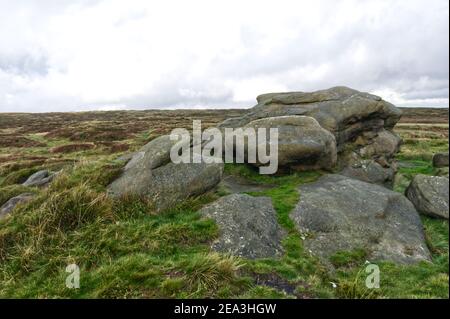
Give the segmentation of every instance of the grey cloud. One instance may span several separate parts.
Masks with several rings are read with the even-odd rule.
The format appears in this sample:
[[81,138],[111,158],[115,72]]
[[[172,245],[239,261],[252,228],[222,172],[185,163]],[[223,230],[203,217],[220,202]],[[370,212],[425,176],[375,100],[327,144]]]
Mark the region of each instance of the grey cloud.
[[0,68],[6,73],[12,73],[17,75],[30,76],[45,76],[48,72],[50,66],[47,57],[41,55],[23,54],[25,55],[8,56],[4,56],[0,55]]
[[422,91],[418,91],[407,93],[403,96],[407,99],[412,99],[410,100],[419,99],[444,99],[449,97],[449,91],[448,87],[443,89],[433,90]]
[[[8,75],[23,77],[37,76],[45,78],[51,70],[65,70],[68,65],[60,65],[43,53],[36,54],[24,48],[11,51],[1,40],[0,29],[0,111],[7,110],[35,111],[95,109],[107,105],[124,105],[129,108],[214,106],[231,107],[253,106],[254,100],[238,102],[233,101],[234,91],[224,84],[260,77],[270,78],[290,90],[308,91],[339,85],[345,85],[366,91],[390,90],[402,97],[406,104],[448,107],[449,91],[449,58],[448,1],[389,1],[389,8],[377,19],[367,19],[363,16],[348,23],[336,24],[335,15],[340,5],[337,1],[327,2],[322,7],[322,26],[315,28],[300,21],[292,21],[289,29],[290,35],[274,45],[270,50],[264,50],[265,33],[252,24],[252,19],[260,19],[256,11],[249,18],[249,22],[241,25],[238,39],[244,49],[240,55],[231,55],[226,49],[212,57],[204,72],[197,73],[190,61],[196,57],[187,54],[181,58],[184,64],[162,76],[160,81],[148,90],[118,99],[107,99],[87,101],[75,96],[56,92],[52,96],[44,95],[36,88],[19,88],[8,82]],[[25,8],[33,12],[34,25],[39,25],[51,15],[58,15],[70,6],[95,6],[103,1],[58,1],[56,6],[54,1],[47,0],[36,2],[25,1],[9,2],[0,0],[0,11],[16,12]],[[147,19],[146,12],[137,9],[116,19],[115,27],[119,28],[129,22]],[[268,28],[276,26],[285,18],[279,14],[263,22]],[[358,50],[361,50],[361,61],[357,61]],[[117,63],[128,63],[124,60]]]

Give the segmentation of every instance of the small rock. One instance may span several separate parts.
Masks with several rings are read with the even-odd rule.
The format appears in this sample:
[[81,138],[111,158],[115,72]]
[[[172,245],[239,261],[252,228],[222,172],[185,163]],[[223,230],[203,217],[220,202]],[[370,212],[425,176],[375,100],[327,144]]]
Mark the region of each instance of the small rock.
[[28,179],[21,185],[28,186],[43,186],[47,184],[52,181],[55,175],[56,174],[52,174],[47,170],[41,170],[37,172],[28,177]]
[[220,235],[217,241],[213,243],[212,248],[221,252],[228,252],[235,255],[250,258],[266,258],[279,256],[283,251],[281,243],[284,232],[278,224],[275,210],[274,210],[271,199],[267,197],[254,197],[244,194],[233,194],[221,198],[200,210],[200,212],[203,216],[214,219],[218,225],[220,230]]
[[30,193],[24,193],[17,196],[11,198],[4,204],[0,207],[0,219],[4,218],[5,217],[10,213],[11,213],[16,206],[20,204],[25,203],[31,200],[34,196],[34,194]]
[[435,153],[432,160],[433,162],[433,166],[437,168],[448,167],[449,165],[449,153]]
[[449,219],[449,179],[445,177],[435,176],[429,176],[420,174],[415,176],[406,191],[406,195],[420,213],[431,216]]
[[370,160],[361,160],[361,161],[348,166],[343,169],[340,173],[342,175],[361,180],[362,181],[370,183],[378,184],[388,188],[392,188],[395,174],[396,170],[392,167],[384,167],[380,165],[378,161]]

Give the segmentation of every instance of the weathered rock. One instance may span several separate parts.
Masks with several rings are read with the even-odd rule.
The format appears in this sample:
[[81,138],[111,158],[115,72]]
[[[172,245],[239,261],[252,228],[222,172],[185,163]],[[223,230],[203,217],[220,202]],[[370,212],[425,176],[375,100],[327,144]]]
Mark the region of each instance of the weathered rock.
[[220,234],[218,240],[213,243],[212,248],[218,251],[248,258],[262,258],[275,257],[280,255],[282,251],[282,247],[281,242],[284,232],[278,224],[275,211],[270,198],[266,197],[254,197],[244,194],[233,194],[221,198],[200,210],[200,212],[203,216],[214,219],[218,225],[220,230]]
[[148,186],[150,187],[152,180],[152,167],[153,163],[151,159],[151,154],[148,156],[143,156],[140,160],[136,160],[134,164],[123,170],[122,174],[108,186],[108,191],[111,195],[116,196],[134,195],[138,196],[142,196],[146,194]]
[[[393,105],[376,96],[358,91],[345,87],[335,87],[330,89],[307,93],[303,92],[273,93],[261,95],[257,98],[258,104],[251,109],[244,116],[227,119],[218,126],[222,129],[244,127],[257,120],[285,116],[305,116],[315,118],[320,126],[334,135],[338,154],[338,168],[343,169],[347,166],[354,165],[355,161],[350,163],[344,162],[350,152],[358,156],[358,162],[369,160],[375,161],[387,170],[381,175],[386,176],[394,176],[391,172],[396,170],[396,166],[392,165],[394,156],[398,151],[402,140],[391,130],[401,117],[401,111]],[[381,176],[375,180],[378,182],[385,178]],[[310,138],[314,140],[315,135],[311,133]]]
[[23,193],[10,199],[0,207],[0,219],[1,219],[5,217],[10,213],[13,211],[13,210],[17,205],[25,203],[31,200],[34,196],[34,194],[30,193]]
[[394,132],[383,129],[377,133],[376,132],[376,136],[368,140],[364,146],[358,150],[359,155],[364,158],[383,157],[387,159],[391,159],[399,150],[402,141],[400,137],[396,134]]
[[411,263],[423,260],[430,260],[430,255],[424,239],[423,228],[419,215],[410,201],[401,194],[392,191],[380,186],[338,175],[328,175],[321,178],[316,182],[300,186],[300,200],[291,215],[298,229],[306,235],[305,244],[310,251],[325,261],[331,256],[340,251],[350,251],[356,249],[366,249],[370,260],[387,260],[399,263]]
[[170,162],[170,151],[172,147],[178,140],[171,140],[169,135],[164,135],[154,139],[145,145],[138,151],[132,154],[122,155],[119,159],[127,162],[125,169],[126,170],[131,168],[142,160],[146,155],[146,162],[151,165],[147,167],[154,168],[161,166]]
[[394,163],[387,167],[384,167],[374,160],[359,160],[348,164],[344,168],[340,173],[342,175],[353,178],[370,183],[378,184],[392,189],[394,177],[396,172],[396,168]]
[[437,168],[449,167],[449,153],[435,153],[433,157],[433,166]]
[[347,142],[355,138],[363,132],[372,131],[379,131],[383,129],[392,129],[401,117],[401,111],[393,105],[383,100],[377,96],[344,87],[334,87],[329,89],[309,93],[301,92],[273,93],[261,95],[257,98],[258,104],[254,107],[244,116],[225,120],[220,127],[241,127],[256,119],[271,117],[291,115],[303,115],[313,117],[318,121],[321,126],[334,134],[339,148]]
[[154,202],[156,210],[160,211],[173,206],[192,196],[196,196],[205,193],[215,187],[221,180],[223,172],[223,164],[211,163],[212,164],[202,163],[190,163],[186,164],[182,163],[178,164],[171,163],[153,170],[152,182],[147,189],[146,196]]
[[47,170],[41,170],[37,172],[28,177],[28,179],[21,185],[28,186],[43,186],[47,184],[52,181],[55,175],[56,174],[49,173],[49,171]]
[[433,176],[429,176],[420,174],[415,176],[406,191],[406,195],[420,213],[431,216],[449,219],[449,179],[445,177]]
[[155,152],[147,151],[144,156],[131,165],[123,171],[122,175],[108,186],[108,192],[111,196],[118,197],[129,195],[136,196],[144,196],[150,199],[154,203],[156,211],[161,211],[179,203],[191,196],[199,195],[206,192],[214,187],[220,182],[223,172],[223,163],[207,163],[203,161],[199,163],[182,163],[176,164],[171,162],[165,165],[155,167]]
[[130,161],[135,154],[136,153],[127,153],[122,155],[117,158],[116,157],[116,161],[121,162],[128,163],[126,162]]
[[[253,121],[244,126],[243,129],[252,128],[257,132],[259,128],[278,128],[278,165],[281,167],[289,167],[301,170],[312,169],[331,169],[335,166],[337,158],[336,144],[334,136],[328,131],[322,128],[314,118],[305,116],[282,116],[278,117],[270,117]],[[268,141],[265,146],[268,150]],[[257,162],[256,165],[261,165]]]

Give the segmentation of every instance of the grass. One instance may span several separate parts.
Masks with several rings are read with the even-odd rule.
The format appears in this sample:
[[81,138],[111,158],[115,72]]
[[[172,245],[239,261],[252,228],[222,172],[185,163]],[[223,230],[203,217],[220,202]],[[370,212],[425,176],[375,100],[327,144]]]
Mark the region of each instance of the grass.
[[367,250],[363,248],[358,248],[360,249],[356,249],[349,251],[339,251],[330,257],[330,262],[336,267],[349,267],[363,263],[366,259],[368,255]]
[[[366,250],[362,249],[338,252],[330,260],[336,269],[330,270],[304,249],[302,235],[296,229],[289,215],[302,195],[298,193],[298,185],[316,180],[323,172],[306,172],[280,176],[259,175],[256,170],[246,165],[225,164],[225,172],[274,187],[249,195],[270,197],[276,210],[278,222],[287,231],[283,243],[285,254],[279,258],[248,260],[210,251],[210,244],[220,234],[217,225],[211,220],[202,218],[197,212],[199,208],[225,194],[219,191],[191,199],[160,214],[154,214],[151,203],[142,198],[125,198],[114,200],[105,197],[105,188],[120,172],[121,164],[114,159],[129,146],[132,151],[160,134],[184,123],[189,129],[194,113],[132,112],[110,112],[78,113],[66,119],[64,114],[59,115],[59,122],[49,120],[48,115],[37,115],[29,118],[25,115],[6,115],[0,122],[0,132],[24,137],[17,139],[9,137],[1,147],[0,178],[0,205],[10,198],[25,192],[37,194],[33,200],[15,210],[10,217],[0,221],[0,297],[13,298],[448,298],[448,221],[422,217],[427,244],[432,254],[432,262],[406,266],[401,266],[390,263],[378,263],[381,278],[380,289],[368,289],[365,285]],[[398,157],[404,165],[399,169],[401,176],[394,187],[401,193],[417,173],[433,175],[437,172],[431,165],[432,153],[449,150],[444,128],[427,125],[415,127],[404,124],[398,133],[406,140]],[[63,170],[48,188],[29,188],[18,184],[33,172],[43,167],[54,171]],[[76,263],[81,270],[80,289],[65,288],[66,265]],[[97,146],[89,150],[80,150],[69,153],[49,153],[51,148],[74,144],[73,139],[80,143],[91,142]],[[211,125],[220,121],[229,114],[205,111],[202,118]],[[111,139],[127,146],[112,151]],[[107,128],[116,125],[120,127],[113,135],[107,133]],[[9,124],[18,123],[14,133]],[[27,148],[17,146],[32,141]],[[88,134],[75,134],[84,129]],[[41,132],[44,126],[50,132]],[[123,128],[129,128],[125,135]]]
[[[270,197],[277,213],[278,223],[286,230],[287,234],[282,243],[285,251],[284,256],[280,259],[268,259],[248,261],[246,269],[249,273],[262,274],[273,274],[285,279],[292,285],[301,290],[301,294],[311,297],[325,297],[329,296],[329,292],[326,287],[326,277],[325,269],[319,262],[319,261],[306,252],[303,246],[301,236],[295,227],[294,223],[290,217],[290,212],[293,210],[299,199],[298,187],[302,184],[315,181],[321,176],[322,172],[299,172],[284,176],[277,176],[259,175],[256,170],[246,165],[227,164],[224,171],[228,174],[235,174],[256,182],[274,185],[276,186],[265,191],[249,194],[255,196],[265,196]],[[322,278],[313,282],[309,282],[311,278]]]
[[[40,197],[22,209],[16,210],[11,217],[1,222],[0,244],[0,254],[2,261],[0,265],[0,295],[4,297],[10,296],[23,297],[109,297],[117,298],[136,297],[186,297],[215,296],[220,287],[229,286],[230,292],[236,289],[232,286],[248,285],[247,281],[237,278],[238,271],[242,262],[232,256],[224,256],[209,252],[207,243],[217,235],[217,227],[212,221],[201,219],[196,211],[204,202],[213,199],[211,195],[191,200],[182,207],[178,207],[161,215],[153,215],[150,207],[146,202],[135,199],[124,202],[114,202],[94,190],[98,181],[80,181],[79,170],[59,175],[48,190],[41,191]],[[64,288],[65,266],[69,263],[75,263],[80,266],[82,274],[82,287],[79,291]],[[183,283],[183,289],[174,291],[172,286]]]
[[20,185],[10,185],[8,186],[4,186],[0,187],[0,206],[1,206],[5,203],[11,198],[19,195],[25,193],[32,193],[36,192],[36,190],[30,187],[28,187]]
[[448,151],[448,138],[430,138],[420,139],[405,137],[403,140],[403,144],[401,147],[401,153],[397,157],[398,160],[409,160],[418,161],[416,160],[425,161],[431,161],[433,154]]
[[16,171],[11,172],[5,176],[0,185],[0,186],[4,186],[17,184],[21,184],[26,181],[29,176],[35,173],[41,169],[38,167],[33,167],[31,168],[26,168],[20,169]]

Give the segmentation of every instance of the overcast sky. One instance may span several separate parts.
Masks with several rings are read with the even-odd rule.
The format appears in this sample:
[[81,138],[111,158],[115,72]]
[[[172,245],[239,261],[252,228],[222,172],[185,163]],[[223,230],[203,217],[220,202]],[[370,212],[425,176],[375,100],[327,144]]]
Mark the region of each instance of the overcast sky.
[[0,0],[0,112],[20,112],[75,111],[101,109],[244,107],[254,106],[257,94],[276,91],[308,91],[343,85],[377,94],[399,106],[426,106],[449,107],[449,6],[447,0],[357,1],[280,1],[246,0],[206,1],[90,0]]

